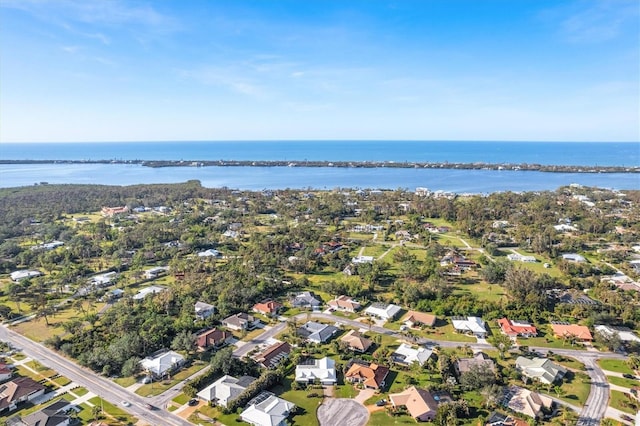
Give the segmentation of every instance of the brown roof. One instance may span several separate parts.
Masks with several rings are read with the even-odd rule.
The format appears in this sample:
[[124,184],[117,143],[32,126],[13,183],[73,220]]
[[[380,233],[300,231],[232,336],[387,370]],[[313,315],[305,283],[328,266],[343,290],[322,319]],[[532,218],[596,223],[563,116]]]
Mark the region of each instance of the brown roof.
[[345,295],[341,295],[335,299],[328,302],[328,305],[334,307],[351,310],[354,311],[360,309],[360,303],[354,300],[350,297]]
[[272,368],[276,366],[280,363],[281,359],[285,357],[290,353],[292,348],[289,343],[285,342],[281,342],[273,345],[266,349],[261,353],[256,355],[255,360],[266,368]]
[[201,348],[208,348],[206,347],[217,345],[225,341],[229,338],[232,337],[232,333],[215,328],[213,328],[202,333],[197,336],[197,346]]
[[253,310],[259,312],[267,314],[273,314],[277,312],[284,305],[275,301],[270,300],[258,303],[253,306]]
[[378,365],[374,363],[368,364],[364,363],[354,362],[344,376],[346,380],[349,378],[363,382],[367,387],[377,388],[381,387],[384,380],[389,373],[389,369],[386,367]]
[[429,326],[433,326],[436,320],[436,316],[431,314],[424,313],[416,311],[409,311],[402,320],[403,322],[410,321],[414,323],[420,323]]
[[462,358],[456,361],[456,365],[458,370],[461,374],[470,371],[471,367],[475,365],[479,367],[485,366],[491,370],[491,371],[495,371],[495,367],[494,363],[487,355],[482,352],[478,352],[473,358]]
[[554,335],[561,337],[565,337],[574,336],[579,339],[589,341],[594,340],[588,327],[574,324],[551,324]]
[[354,330],[351,330],[339,340],[345,342],[349,347],[357,350],[362,352],[366,352],[372,344],[371,340],[364,337],[361,334]]
[[425,390],[416,388],[417,387],[413,386],[400,393],[394,394],[390,394],[389,398],[393,405],[394,406],[405,406],[413,418],[416,418],[431,411],[437,411],[438,405],[429,392]]
[[8,407],[13,403],[18,401],[27,396],[44,389],[44,386],[30,378],[26,377],[19,377],[0,386],[0,410],[3,410]]

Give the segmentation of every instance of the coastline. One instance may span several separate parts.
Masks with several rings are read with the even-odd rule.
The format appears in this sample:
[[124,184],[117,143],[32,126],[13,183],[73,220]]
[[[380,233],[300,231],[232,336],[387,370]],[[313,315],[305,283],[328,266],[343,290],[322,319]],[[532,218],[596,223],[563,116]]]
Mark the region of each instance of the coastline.
[[0,160],[0,165],[67,164],[102,164],[139,165],[152,168],[179,167],[280,167],[337,168],[369,168],[432,169],[483,170],[532,171],[550,173],[640,173],[640,166],[595,166],[561,165],[494,163],[476,162],[472,163],[444,162],[405,162],[383,161],[305,161],[288,160],[282,161],[270,160],[128,160],[108,159],[110,160]]

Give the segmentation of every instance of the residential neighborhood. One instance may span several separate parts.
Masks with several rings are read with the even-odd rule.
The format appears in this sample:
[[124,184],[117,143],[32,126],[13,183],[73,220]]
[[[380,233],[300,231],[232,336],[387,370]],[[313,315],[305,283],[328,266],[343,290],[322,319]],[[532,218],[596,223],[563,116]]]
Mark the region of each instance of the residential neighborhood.
[[[155,230],[173,219],[155,245],[128,245],[104,258],[90,257],[91,271],[72,270],[64,280],[62,267],[47,263],[42,255],[57,258],[77,248],[71,240],[54,235],[45,241],[64,242],[49,249],[30,250],[44,243],[24,239],[25,254],[1,275],[2,340],[19,342],[0,361],[0,410],[16,425],[78,420],[80,424],[129,422],[145,424],[197,424],[214,419],[221,424],[338,424],[349,414],[357,426],[417,423],[445,424],[448,418],[462,425],[539,423],[553,425],[580,424],[582,418],[597,416],[603,425],[631,424],[640,405],[638,314],[634,254],[612,256],[610,246],[599,247],[600,252],[567,248],[583,229],[551,234],[564,249],[534,251],[523,239],[513,251],[539,260],[514,262],[511,249],[489,246],[455,221],[431,216],[446,213],[434,204],[428,211],[421,203],[456,199],[403,192],[395,194],[343,191],[302,195],[227,191],[170,206],[162,215],[134,207],[105,216],[78,212],[88,220],[76,221],[74,213],[54,225],[95,238],[94,250],[113,250],[109,244],[141,229]],[[493,227],[495,220],[486,220],[487,241],[519,241],[516,231],[524,226],[511,216],[508,225]],[[266,206],[285,212],[284,201],[307,208],[277,215],[257,213]],[[466,204],[476,199],[459,197],[456,209],[472,215]],[[75,363],[84,376],[72,376],[62,362]],[[571,197],[561,192],[552,198],[567,208]],[[336,208],[334,220],[324,214],[319,202]],[[223,236],[235,223],[243,231],[233,238]],[[628,290],[609,281],[623,273]],[[106,381],[115,397],[94,385]],[[69,268],[83,260],[82,245]],[[47,352],[33,351],[28,341]],[[201,238],[188,242],[183,235]]]

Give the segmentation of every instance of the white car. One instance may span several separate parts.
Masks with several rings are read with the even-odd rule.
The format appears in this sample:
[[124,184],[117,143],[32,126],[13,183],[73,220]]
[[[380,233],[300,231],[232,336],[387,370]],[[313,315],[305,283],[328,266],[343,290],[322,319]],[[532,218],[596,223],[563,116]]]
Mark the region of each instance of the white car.
[[131,403],[127,401],[123,401],[121,402],[122,406],[127,407],[128,407],[132,404]]

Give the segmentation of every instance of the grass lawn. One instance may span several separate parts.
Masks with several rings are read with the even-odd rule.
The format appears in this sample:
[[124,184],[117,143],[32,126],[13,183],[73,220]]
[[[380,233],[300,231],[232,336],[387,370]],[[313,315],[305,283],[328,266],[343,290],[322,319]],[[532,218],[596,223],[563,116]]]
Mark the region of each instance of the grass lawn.
[[355,387],[350,384],[346,384],[344,385],[337,385],[335,388],[335,397],[338,398],[344,398],[353,399],[360,392],[354,388]]
[[571,344],[560,339],[556,339],[549,334],[545,336],[539,331],[538,337],[532,337],[525,340],[525,339],[520,340],[521,343],[526,343],[527,346],[532,347],[541,347],[561,349],[581,349],[583,345],[577,344],[572,347]]
[[414,425],[418,424],[413,418],[408,415],[392,416],[388,414],[385,410],[378,411],[371,414],[367,426],[376,426],[399,425]]
[[304,390],[292,390],[291,388],[292,378],[286,377],[283,381],[282,385],[277,386],[270,390],[279,397],[291,402],[295,404],[302,413],[293,417],[292,424],[298,426],[316,426],[319,424],[316,416],[317,409],[324,398],[308,398],[307,395],[312,392],[322,393],[322,389],[315,389],[310,391]]
[[92,411],[92,407],[85,403],[83,403],[78,406],[80,410],[78,414],[78,418],[81,419],[83,424],[88,424],[92,421],[94,420],[93,414]]
[[[572,404],[583,406],[589,396],[591,383],[589,376],[584,373],[567,373],[568,380],[566,377],[561,386],[563,393],[558,398],[563,400]],[[553,390],[549,394],[556,396]]]
[[630,379],[614,376],[607,376],[607,381],[612,384],[628,388],[635,387],[633,386],[639,387],[640,385],[640,381],[636,380]]
[[416,334],[423,337],[432,339],[437,340],[444,340],[448,341],[461,342],[476,343],[477,341],[476,337],[469,336],[455,332],[454,328],[451,324],[447,324],[447,325],[439,327],[435,327],[434,329],[426,329],[418,331]]
[[[71,319],[80,319],[80,314],[74,309],[69,308],[65,309],[63,308],[56,312],[55,316],[50,316],[48,318],[50,325],[47,325],[44,319],[34,319],[19,324],[13,327],[13,330],[36,342],[41,342],[55,335],[64,334],[64,330],[61,325]],[[100,309],[97,303],[95,309]]]
[[130,415],[116,406],[104,400],[99,397],[94,397],[88,401],[97,406],[101,406],[107,416],[113,419],[107,419],[110,424],[114,424],[110,421],[112,420],[118,421],[115,424],[126,424],[130,423],[135,424],[138,419]]
[[584,364],[573,358],[561,356],[557,361],[559,363],[568,368],[576,370],[585,371],[585,367]]
[[637,410],[640,408],[640,404],[630,395],[627,397],[623,392],[612,390],[611,393],[611,397],[609,403],[610,406],[626,413],[632,414],[636,414]]
[[634,374],[633,370],[627,365],[625,361],[621,360],[607,359],[602,359],[597,361],[601,368],[605,370],[621,373]]
[[71,391],[71,392],[79,397],[82,396],[86,395],[88,392],[89,391],[85,388],[83,387],[79,387],[72,390]]
[[211,407],[207,405],[201,407],[197,410],[190,416],[188,420],[195,424],[200,424],[204,421],[198,417],[196,413],[200,413],[210,418],[215,419],[224,425],[231,426],[240,422],[241,422],[239,416],[236,414],[224,414],[216,407]]
[[263,328],[256,328],[256,329],[249,332],[243,337],[243,333],[239,331],[232,331],[232,334],[238,339],[247,342],[253,339],[261,334],[265,331]]
[[180,371],[171,377],[171,380],[161,381],[143,385],[134,392],[141,396],[154,396],[162,393],[181,381],[189,377],[206,366],[208,364],[201,362],[195,362],[192,366],[186,369]]
[[496,302],[505,299],[506,301],[506,293],[500,285],[483,282],[471,283],[473,284],[456,283],[455,287],[454,294],[459,295],[469,294],[476,296],[479,300],[483,300],[491,302]]
[[63,376],[62,376],[52,379],[54,382],[62,387],[62,386],[66,386],[67,384],[71,383],[71,380]]
[[114,379],[114,382],[121,386],[122,387],[128,387],[136,383],[138,379],[134,376],[130,376],[128,377],[123,377]]
[[173,398],[172,401],[180,405],[183,405],[187,403],[190,399],[188,396],[183,393],[180,393],[180,394]]

